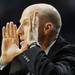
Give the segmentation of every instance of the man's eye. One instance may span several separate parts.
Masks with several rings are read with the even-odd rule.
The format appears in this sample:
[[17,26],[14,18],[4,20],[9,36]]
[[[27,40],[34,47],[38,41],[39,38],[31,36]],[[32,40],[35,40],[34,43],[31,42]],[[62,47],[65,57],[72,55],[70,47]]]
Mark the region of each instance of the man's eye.
[[27,25],[28,23],[28,19],[27,19],[23,21],[23,25]]

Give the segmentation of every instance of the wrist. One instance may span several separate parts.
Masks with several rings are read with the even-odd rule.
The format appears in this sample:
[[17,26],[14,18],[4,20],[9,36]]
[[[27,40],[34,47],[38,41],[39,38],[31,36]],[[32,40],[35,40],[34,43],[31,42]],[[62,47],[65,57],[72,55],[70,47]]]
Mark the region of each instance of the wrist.
[[29,42],[29,46],[33,43],[37,41],[32,40],[32,41]]
[[1,56],[0,59],[0,64],[3,64],[3,61]]
[[35,41],[31,41],[28,48],[31,48],[37,46],[41,47],[39,43]]
[[2,60],[2,57],[0,57],[0,70],[3,70],[4,68],[7,64],[4,64]]

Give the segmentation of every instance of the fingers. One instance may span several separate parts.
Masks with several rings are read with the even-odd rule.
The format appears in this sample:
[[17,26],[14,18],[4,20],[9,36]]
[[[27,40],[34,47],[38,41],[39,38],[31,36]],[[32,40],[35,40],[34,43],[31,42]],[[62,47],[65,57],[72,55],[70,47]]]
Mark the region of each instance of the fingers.
[[5,38],[5,26],[3,26],[2,31],[2,37]]
[[34,28],[39,24],[38,17],[38,12],[34,12],[32,23],[32,28],[36,29]]
[[12,22],[10,22],[9,29],[9,36],[12,37],[16,38],[18,36],[16,34],[17,28],[16,24],[15,24]]
[[5,35],[7,37],[9,37],[9,23],[6,23]]
[[29,20],[30,31],[34,30],[36,27],[37,26],[39,25],[38,12],[34,12],[33,17],[31,17],[30,15]]
[[13,37],[14,31],[13,33],[14,29],[13,27],[14,23],[12,22],[10,22],[9,25],[9,36],[12,37]]
[[36,21],[35,23],[36,19],[36,13],[34,11],[32,22],[32,28],[34,28]]
[[31,17],[30,15],[29,19],[30,31],[31,33],[32,29],[32,22]]
[[14,23],[13,28],[14,32],[13,30],[13,36],[16,37],[17,37],[16,33],[17,35],[16,31],[17,33],[17,28],[15,24]]
[[19,40],[17,32],[17,27],[14,23],[13,27],[13,31],[14,29],[13,34],[14,39],[15,37],[15,42],[18,47],[19,45]]
[[7,22],[6,24],[6,28],[5,25],[2,29],[2,37],[4,38],[15,37],[16,38],[17,37],[16,33],[17,29],[16,24],[15,24],[12,22]]

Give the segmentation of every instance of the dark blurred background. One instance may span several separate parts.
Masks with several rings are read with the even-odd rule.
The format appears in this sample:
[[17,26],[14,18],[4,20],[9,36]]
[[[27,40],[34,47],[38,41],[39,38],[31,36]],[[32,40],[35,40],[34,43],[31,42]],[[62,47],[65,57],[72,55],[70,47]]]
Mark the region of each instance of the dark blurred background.
[[2,26],[3,26],[7,23],[5,22],[14,21],[17,25],[18,27],[19,25],[19,20],[21,16],[22,12],[24,9],[25,8],[30,5],[36,3],[46,3],[51,4],[56,7],[59,12],[60,12],[62,19],[63,27],[62,25],[61,33],[60,33],[65,39],[73,44],[75,43],[75,0],[0,0],[0,43],[2,40],[1,36],[2,38],[1,29],[2,31]]

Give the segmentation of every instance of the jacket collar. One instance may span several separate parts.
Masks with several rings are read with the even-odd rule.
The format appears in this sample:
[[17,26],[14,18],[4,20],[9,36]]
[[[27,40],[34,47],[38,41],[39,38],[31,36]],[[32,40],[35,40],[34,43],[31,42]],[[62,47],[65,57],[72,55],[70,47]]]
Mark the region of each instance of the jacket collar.
[[59,51],[62,47],[68,44],[68,42],[67,42],[60,36],[59,36],[56,41],[50,49],[48,53],[48,55],[49,57],[55,55],[55,53]]

